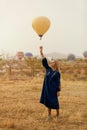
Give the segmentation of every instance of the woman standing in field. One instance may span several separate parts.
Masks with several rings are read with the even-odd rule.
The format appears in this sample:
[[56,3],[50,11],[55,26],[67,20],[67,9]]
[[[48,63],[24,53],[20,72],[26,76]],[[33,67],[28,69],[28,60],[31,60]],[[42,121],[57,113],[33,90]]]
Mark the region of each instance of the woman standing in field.
[[58,96],[60,96],[60,89],[61,91],[60,84],[60,74],[58,68],[57,63],[53,58],[49,63],[49,65],[46,58],[43,53],[43,48],[41,45],[40,50],[40,54],[42,58],[42,64],[46,70],[46,73],[44,79],[42,91],[40,101],[40,103],[44,104],[48,109],[48,121],[52,119],[51,114],[51,109],[56,109],[57,114],[57,118],[58,120],[59,112],[59,105]]

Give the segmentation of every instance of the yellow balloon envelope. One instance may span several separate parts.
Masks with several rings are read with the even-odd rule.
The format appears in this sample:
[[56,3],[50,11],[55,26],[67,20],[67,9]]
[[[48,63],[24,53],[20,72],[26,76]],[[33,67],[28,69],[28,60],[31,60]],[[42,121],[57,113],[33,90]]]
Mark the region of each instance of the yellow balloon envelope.
[[50,21],[47,17],[43,16],[39,16],[41,17],[35,17],[37,18],[33,19],[32,24],[32,26],[35,31],[40,37],[40,38],[46,33],[50,26]]

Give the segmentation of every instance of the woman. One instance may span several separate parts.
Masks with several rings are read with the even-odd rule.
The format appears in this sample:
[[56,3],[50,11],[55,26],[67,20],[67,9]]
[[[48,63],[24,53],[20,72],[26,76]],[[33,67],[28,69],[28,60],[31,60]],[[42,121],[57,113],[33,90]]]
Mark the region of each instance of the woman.
[[49,63],[49,65],[47,61],[47,60],[44,55],[43,52],[43,48],[41,45],[40,50],[40,54],[43,59],[42,60],[42,64],[45,68],[46,70],[46,74],[44,78],[43,86],[40,100],[40,103],[44,104],[48,109],[48,120],[51,120],[52,119],[51,114],[51,109],[56,109],[57,114],[57,118],[58,120],[59,112],[59,105],[58,96],[60,96],[60,74],[58,70],[57,63],[53,58]]

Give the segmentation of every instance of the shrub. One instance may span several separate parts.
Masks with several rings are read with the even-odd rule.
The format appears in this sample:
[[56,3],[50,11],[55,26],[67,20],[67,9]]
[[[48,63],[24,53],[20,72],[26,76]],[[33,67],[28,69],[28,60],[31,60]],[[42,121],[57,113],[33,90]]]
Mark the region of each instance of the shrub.
[[67,58],[68,61],[74,61],[76,58],[74,54],[69,54]]
[[87,58],[87,52],[86,50],[83,54],[84,57]]

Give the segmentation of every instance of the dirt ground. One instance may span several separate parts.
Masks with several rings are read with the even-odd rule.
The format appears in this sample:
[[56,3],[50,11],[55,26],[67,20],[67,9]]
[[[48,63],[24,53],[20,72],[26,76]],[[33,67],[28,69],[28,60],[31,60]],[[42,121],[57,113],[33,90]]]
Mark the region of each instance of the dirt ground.
[[56,111],[54,110],[52,110],[52,115],[53,119],[50,122],[46,121],[47,117],[47,109],[43,104],[42,106],[39,102],[41,91],[43,79],[43,77],[35,77],[33,78],[29,78],[29,80],[0,80],[0,130],[87,130],[87,81],[62,81],[62,89],[61,94],[59,98],[60,104],[60,114],[58,122],[56,119]]

